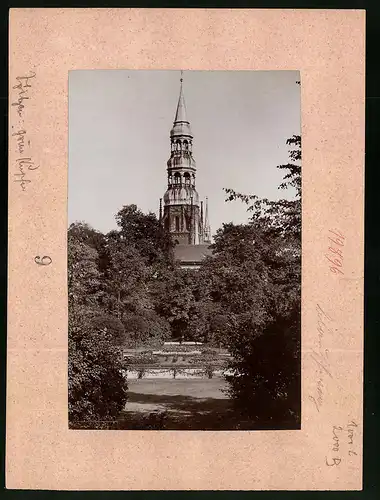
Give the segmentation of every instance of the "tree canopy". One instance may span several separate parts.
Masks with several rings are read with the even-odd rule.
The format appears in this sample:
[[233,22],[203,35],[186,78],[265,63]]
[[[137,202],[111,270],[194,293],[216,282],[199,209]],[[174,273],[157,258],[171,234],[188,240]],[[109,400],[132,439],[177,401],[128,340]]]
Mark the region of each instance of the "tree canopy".
[[217,230],[211,248],[214,255],[206,258],[197,272],[181,269],[174,260],[174,244],[154,213],[145,214],[135,205],[126,205],[116,215],[117,229],[104,235],[82,222],[71,224],[68,233],[69,336],[69,395],[70,421],[75,425],[91,422],[108,422],[115,419],[127,401],[127,386],[123,373],[122,351],[126,347],[155,346],[168,339],[195,340],[228,348],[232,356],[227,377],[230,395],[238,410],[263,427],[278,425],[297,428],[300,421],[300,309],[301,274],[301,137],[295,135],[286,142],[290,146],[289,163],[277,166],[285,173],[279,190],[293,189],[294,197],[290,199],[268,200],[226,189],[226,202],[241,201],[247,205],[247,224],[225,224]]

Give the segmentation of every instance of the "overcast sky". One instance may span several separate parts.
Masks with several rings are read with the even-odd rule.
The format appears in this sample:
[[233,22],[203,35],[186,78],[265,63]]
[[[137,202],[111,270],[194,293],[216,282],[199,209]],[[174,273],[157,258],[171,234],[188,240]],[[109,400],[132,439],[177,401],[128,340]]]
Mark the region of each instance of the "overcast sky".
[[[69,222],[84,221],[100,231],[106,232],[116,227],[114,216],[123,205],[136,204],[142,211],[158,213],[159,199],[163,197],[167,184],[166,163],[170,155],[169,133],[174,119],[179,93],[180,71],[87,70],[69,72]],[[275,166],[288,162],[287,138],[300,133],[300,100],[299,73],[292,71],[185,71],[184,76],[184,93],[188,116],[194,137],[193,154],[197,165],[196,186],[201,199],[209,197],[209,217],[213,234],[224,222],[246,223],[248,217],[245,206],[239,202],[226,203],[223,188],[231,188],[244,193],[275,199],[295,194],[277,190],[284,174]]]

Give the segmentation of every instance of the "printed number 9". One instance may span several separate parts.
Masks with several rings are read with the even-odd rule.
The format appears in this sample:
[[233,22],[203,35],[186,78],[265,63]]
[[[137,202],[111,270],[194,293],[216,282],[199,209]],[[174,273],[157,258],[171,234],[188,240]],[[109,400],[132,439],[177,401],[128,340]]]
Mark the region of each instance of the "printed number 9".
[[46,266],[51,264],[52,263],[52,259],[48,256],[44,256],[41,258],[40,256],[36,256],[34,260],[36,264]]

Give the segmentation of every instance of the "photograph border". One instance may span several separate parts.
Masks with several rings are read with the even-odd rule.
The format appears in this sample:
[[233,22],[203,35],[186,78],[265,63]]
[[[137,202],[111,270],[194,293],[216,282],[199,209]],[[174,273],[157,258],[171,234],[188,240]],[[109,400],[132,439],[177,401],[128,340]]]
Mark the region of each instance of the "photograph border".
[[[367,202],[367,206],[368,208],[368,204]],[[368,342],[367,340],[367,344],[368,346]],[[283,493],[281,494],[285,494],[287,493]],[[368,162],[368,157],[367,160]],[[165,492],[164,494],[166,494]],[[372,199],[373,199],[373,198],[372,197]],[[373,262],[373,261],[372,260],[372,262]],[[222,492],[221,491],[221,493],[222,493]],[[353,493],[352,492],[352,494],[353,494]]]

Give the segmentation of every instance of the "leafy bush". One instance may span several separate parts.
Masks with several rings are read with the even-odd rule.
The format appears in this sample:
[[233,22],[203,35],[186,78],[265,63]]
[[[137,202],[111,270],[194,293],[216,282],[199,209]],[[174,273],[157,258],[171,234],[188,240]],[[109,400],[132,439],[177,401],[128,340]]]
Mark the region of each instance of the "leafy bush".
[[260,422],[267,425],[277,426],[279,424],[295,428],[299,427],[300,423],[301,368],[300,357],[300,323],[299,310],[295,310],[292,316],[285,320],[275,322],[259,336],[252,336],[243,349],[236,346],[235,355],[229,367],[235,375],[227,375],[226,378],[230,385],[229,394],[233,399],[237,408],[255,422]]
[[206,364],[204,370],[205,375],[210,379],[213,378],[214,371],[214,367],[210,364]]
[[97,429],[102,423],[114,420],[124,407],[127,400],[127,384],[122,373],[122,364],[120,352],[114,345],[111,334],[105,330],[99,330],[91,325],[91,315],[86,322],[69,327],[69,420],[74,425],[92,425]]

